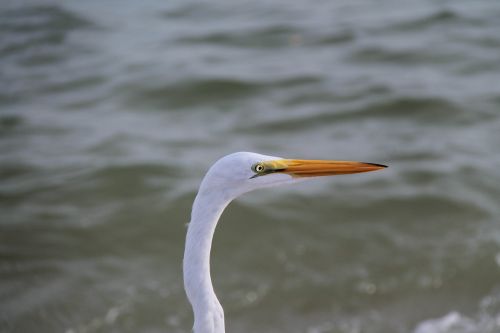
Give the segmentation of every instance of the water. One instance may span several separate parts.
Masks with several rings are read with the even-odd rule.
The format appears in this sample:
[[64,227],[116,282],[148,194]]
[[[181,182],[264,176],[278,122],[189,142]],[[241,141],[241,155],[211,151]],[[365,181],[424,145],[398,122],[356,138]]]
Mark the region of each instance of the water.
[[253,192],[236,201],[226,211],[215,235],[212,264],[215,287],[225,308],[228,332],[443,333],[495,333],[500,331],[500,153],[500,3],[496,1],[259,1],[198,3],[193,1],[3,1],[0,7],[0,332],[190,332],[193,318],[182,287],[181,266],[186,221],[201,177],[214,160],[228,153],[245,150],[287,157],[363,160],[391,165],[382,172],[317,180],[295,186]]

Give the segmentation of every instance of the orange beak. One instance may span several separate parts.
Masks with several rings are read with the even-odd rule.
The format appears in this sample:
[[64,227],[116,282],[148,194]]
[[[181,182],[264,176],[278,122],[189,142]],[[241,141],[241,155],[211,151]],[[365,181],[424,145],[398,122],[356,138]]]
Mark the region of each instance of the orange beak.
[[291,175],[293,177],[309,177],[326,176],[370,172],[386,168],[387,166],[381,164],[349,161],[323,160],[308,160],[287,159],[283,160],[266,161],[261,164],[264,166],[263,174],[276,173],[283,173]]

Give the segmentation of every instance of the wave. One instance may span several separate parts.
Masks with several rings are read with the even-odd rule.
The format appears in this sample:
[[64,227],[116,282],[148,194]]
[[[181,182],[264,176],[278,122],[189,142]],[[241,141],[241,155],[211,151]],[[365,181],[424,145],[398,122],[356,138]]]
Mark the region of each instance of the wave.
[[246,29],[241,31],[227,31],[217,32],[201,35],[180,37],[175,41],[182,44],[210,44],[222,46],[238,47],[261,48],[269,49],[286,46],[293,45],[298,35],[299,36],[300,30],[293,26],[289,25],[276,25],[250,30]]
[[127,98],[128,103],[139,103],[161,108],[182,108],[211,105],[215,104],[219,105],[229,102],[241,102],[242,99],[258,96],[270,90],[276,90],[319,82],[321,78],[314,76],[293,76],[295,77],[286,78],[265,82],[228,78],[214,78],[186,80],[183,82],[176,82],[155,87],[145,88],[131,86],[125,88],[132,96]]
[[[453,126],[462,121],[466,114],[460,105],[441,97],[424,97],[400,96],[377,101],[365,102],[365,105],[354,107],[348,105],[340,109],[334,110],[328,110],[313,112],[301,112],[297,115],[293,116],[283,117],[278,120],[273,119],[251,125],[245,124],[245,127],[235,126],[234,132],[258,132],[304,130],[308,128],[317,128],[327,126],[334,124],[350,122],[369,119],[373,120],[378,119],[382,121],[398,121],[402,120],[416,124],[424,125],[429,124],[438,124],[442,126]],[[303,95],[306,100],[307,95]]]

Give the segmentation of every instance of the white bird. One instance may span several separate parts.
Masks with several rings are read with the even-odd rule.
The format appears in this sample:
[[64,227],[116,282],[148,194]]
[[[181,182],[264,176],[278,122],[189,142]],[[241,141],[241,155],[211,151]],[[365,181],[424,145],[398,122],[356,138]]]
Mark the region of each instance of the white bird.
[[194,315],[194,333],[224,333],[225,329],[223,309],[213,289],[210,272],[210,253],[213,235],[220,216],[227,205],[238,196],[255,189],[296,182],[310,177],[347,174],[374,171],[387,167],[379,164],[347,161],[285,159],[248,152],[238,152],[226,156],[218,160],[207,172],[201,184],[197,195],[194,201],[186,238],[185,250],[183,262],[184,284],[187,296],[192,306]]

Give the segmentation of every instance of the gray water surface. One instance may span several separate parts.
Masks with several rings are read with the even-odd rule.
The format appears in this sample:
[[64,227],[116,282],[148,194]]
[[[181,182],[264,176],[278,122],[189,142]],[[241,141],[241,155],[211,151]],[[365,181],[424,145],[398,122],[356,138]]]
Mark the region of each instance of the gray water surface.
[[500,1],[413,1],[387,0],[293,1],[2,1],[0,8],[0,332],[190,332],[193,314],[183,291],[181,265],[186,228],[197,187],[207,168],[221,156],[236,151],[252,151],[290,158],[313,158],[358,160],[388,164],[389,169],[375,173],[326,178],[287,187],[249,193],[229,206],[216,232],[212,254],[212,273],[217,293],[225,309],[227,332],[388,333],[498,333],[500,324]]

